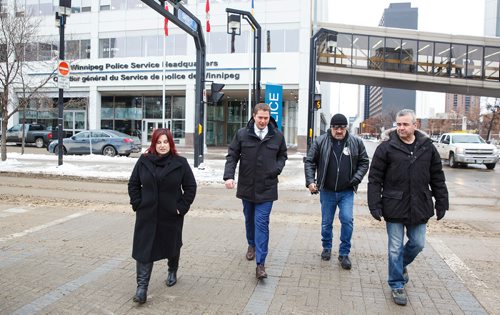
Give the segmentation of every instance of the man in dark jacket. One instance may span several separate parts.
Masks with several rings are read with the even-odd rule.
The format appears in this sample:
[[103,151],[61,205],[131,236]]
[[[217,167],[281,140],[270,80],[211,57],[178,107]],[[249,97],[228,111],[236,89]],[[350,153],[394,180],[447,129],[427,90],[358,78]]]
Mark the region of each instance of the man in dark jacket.
[[321,254],[322,259],[327,261],[331,258],[333,222],[337,205],[339,208],[339,217],[341,224],[339,251],[338,259],[343,269],[351,269],[351,262],[349,258],[353,228],[353,205],[354,193],[368,170],[369,160],[365,147],[361,139],[349,134],[347,130],[348,124],[346,117],[341,114],[335,114],[331,120],[331,129],[316,139],[311,147],[305,160],[305,172],[306,186],[312,194],[320,192],[320,197],[322,216],[322,227],[321,232],[323,250]]
[[287,148],[283,135],[278,129],[275,121],[270,116],[270,106],[264,103],[258,103],[253,110],[253,117],[244,128],[239,129],[229,147],[223,176],[226,188],[231,189],[235,186],[235,174],[236,164],[240,161],[238,177],[237,197],[242,199],[248,246],[246,257],[249,261],[256,258],[257,267],[256,272],[257,279],[262,279],[267,277],[265,270],[265,260],[268,252],[269,230],[269,218],[273,203],[278,197],[277,185],[278,181],[278,176],[284,168],[287,157]]
[[[385,138],[375,151],[368,178],[368,203],[371,215],[380,222],[382,216],[386,222],[389,252],[388,263],[388,283],[391,288],[394,302],[399,305],[406,305],[407,299],[404,287],[409,279],[407,271],[407,267],[423,249],[425,243],[426,223],[434,214],[434,207],[432,197],[434,197],[437,220],[442,219],[449,205],[447,187],[440,157],[430,138],[424,133],[416,129],[416,117],[413,110],[403,109],[397,113],[396,118],[397,127],[388,131],[384,134]],[[406,228],[408,241],[402,246]]]

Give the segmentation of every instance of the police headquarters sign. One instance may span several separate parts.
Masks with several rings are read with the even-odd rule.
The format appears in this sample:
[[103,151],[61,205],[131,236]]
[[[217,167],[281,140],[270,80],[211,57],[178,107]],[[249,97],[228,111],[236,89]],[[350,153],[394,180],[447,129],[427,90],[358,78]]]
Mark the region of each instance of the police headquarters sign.
[[[71,64],[71,75],[68,77],[70,82],[81,85],[87,85],[92,82],[105,83],[120,82],[152,83],[153,81],[160,82],[164,79],[168,81],[181,80],[194,80],[196,73],[196,62],[191,61],[165,62],[165,75],[163,75],[163,62],[146,62],[142,63],[136,62],[110,62],[101,64],[95,63],[89,63],[85,64],[80,61],[78,64]],[[214,79],[219,80],[230,80],[239,81],[242,74],[236,69],[234,70],[226,68],[219,70],[216,68],[219,66],[217,61],[207,61],[206,64],[207,69],[206,74],[206,79],[210,80]],[[57,76],[53,81],[58,81]]]
[[281,130],[282,110],[282,102],[283,86],[279,85],[266,84],[265,101],[270,107],[271,111],[271,115],[275,120],[277,124],[279,130]]

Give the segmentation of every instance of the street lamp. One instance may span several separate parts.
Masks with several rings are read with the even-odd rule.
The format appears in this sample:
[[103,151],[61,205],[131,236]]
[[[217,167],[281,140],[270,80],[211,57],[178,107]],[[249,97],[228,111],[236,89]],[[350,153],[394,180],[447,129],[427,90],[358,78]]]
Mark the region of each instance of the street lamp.
[[260,89],[261,67],[261,26],[250,12],[234,9],[226,8],[227,16],[227,33],[232,36],[231,52],[234,53],[234,37],[241,34],[241,17],[243,16],[254,30],[253,61],[253,106],[260,102],[260,95],[261,87]]

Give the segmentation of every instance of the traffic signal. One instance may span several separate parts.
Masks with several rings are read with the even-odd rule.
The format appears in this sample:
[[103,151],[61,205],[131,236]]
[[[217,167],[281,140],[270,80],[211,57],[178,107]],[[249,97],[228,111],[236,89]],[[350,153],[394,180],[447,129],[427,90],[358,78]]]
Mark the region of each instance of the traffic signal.
[[212,82],[211,87],[211,100],[213,104],[217,104],[222,98],[224,95],[224,93],[220,91],[224,88],[225,84],[216,83]]
[[321,109],[321,94],[315,94],[314,97],[314,109],[317,110]]

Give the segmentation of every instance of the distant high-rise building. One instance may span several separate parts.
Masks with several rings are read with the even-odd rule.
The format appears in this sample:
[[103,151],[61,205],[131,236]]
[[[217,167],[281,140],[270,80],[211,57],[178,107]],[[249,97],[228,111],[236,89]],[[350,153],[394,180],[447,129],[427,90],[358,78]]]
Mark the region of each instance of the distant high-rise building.
[[[369,87],[369,117],[375,117],[387,113],[395,112],[401,109],[406,108],[415,110],[416,104],[416,91],[412,90],[406,90],[373,86]],[[391,3],[387,9],[384,9],[384,13],[380,21],[379,26],[408,29],[418,29],[418,8],[412,8],[411,3],[407,2],[408,3]]]
[[479,117],[480,109],[480,96],[473,96],[447,93],[445,103],[445,112],[449,114],[453,114],[461,117],[465,116],[471,118],[477,119]]
[[500,37],[500,0],[485,0],[485,17],[484,36],[493,36]]

